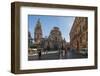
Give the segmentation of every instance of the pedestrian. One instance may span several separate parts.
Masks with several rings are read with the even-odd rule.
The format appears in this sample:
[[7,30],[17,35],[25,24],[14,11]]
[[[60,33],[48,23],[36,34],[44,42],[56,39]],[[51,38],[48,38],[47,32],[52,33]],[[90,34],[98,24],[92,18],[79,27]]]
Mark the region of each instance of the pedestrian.
[[45,54],[47,54],[47,50],[48,51],[46,47],[45,49]]
[[65,57],[66,57],[68,50],[69,49],[65,48]]
[[65,47],[63,50],[63,57],[65,57],[65,53],[66,49]]
[[62,58],[62,50],[60,48],[59,52],[59,56],[61,60]]
[[41,50],[39,48],[38,55],[39,61],[41,58]]

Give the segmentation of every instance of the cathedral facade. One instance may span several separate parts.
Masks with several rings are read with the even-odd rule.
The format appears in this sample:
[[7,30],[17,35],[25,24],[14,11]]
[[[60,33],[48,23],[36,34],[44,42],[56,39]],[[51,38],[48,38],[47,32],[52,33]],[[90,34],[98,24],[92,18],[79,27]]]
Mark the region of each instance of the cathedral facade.
[[50,32],[49,36],[47,37],[43,37],[42,28],[40,21],[41,20],[38,20],[35,27],[34,33],[34,37],[33,41],[34,39],[33,46],[36,44],[40,46],[39,47],[45,50],[47,49],[48,50],[55,50],[62,49],[66,48],[66,41],[62,36],[60,29],[57,27],[53,27],[51,31]]

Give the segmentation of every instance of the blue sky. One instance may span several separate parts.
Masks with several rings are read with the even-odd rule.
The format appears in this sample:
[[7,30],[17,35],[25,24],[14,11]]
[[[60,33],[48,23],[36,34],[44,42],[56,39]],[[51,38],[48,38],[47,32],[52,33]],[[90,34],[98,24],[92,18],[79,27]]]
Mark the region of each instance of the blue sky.
[[68,42],[70,41],[69,34],[71,28],[73,24],[75,17],[69,16],[52,16],[38,15],[28,15],[28,31],[32,33],[31,34],[32,38],[34,38],[34,29],[39,18],[40,20],[42,28],[43,36],[43,37],[48,36],[49,36],[50,32],[53,28],[53,27],[57,26],[55,27],[59,27],[62,34],[62,37],[66,39],[67,43]]

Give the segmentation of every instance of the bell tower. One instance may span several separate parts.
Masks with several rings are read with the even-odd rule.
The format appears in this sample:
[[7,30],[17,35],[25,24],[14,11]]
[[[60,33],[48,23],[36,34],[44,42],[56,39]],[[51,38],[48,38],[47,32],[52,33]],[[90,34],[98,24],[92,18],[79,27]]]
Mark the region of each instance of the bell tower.
[[34,40],[36,43],[40,43],[40,42],[42,38],[42,31],[40,19],[38,19],[38,20],[35,27],[34,36]]

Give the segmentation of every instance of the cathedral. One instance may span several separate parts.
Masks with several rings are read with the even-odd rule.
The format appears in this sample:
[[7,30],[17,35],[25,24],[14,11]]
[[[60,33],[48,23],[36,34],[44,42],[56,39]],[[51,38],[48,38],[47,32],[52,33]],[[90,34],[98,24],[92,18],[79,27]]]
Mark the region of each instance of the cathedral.
[[50,32],[49,36],[48,37],[44,37],[43,39],[43,35],[42,28],[40,20],[38,20],[35,27],[34,32],[34,37],[33,42],[34,40],[33,45],[33,46],[37,44],[39,47],[45,50],[47,49],[48,51],[51,50],[55,50],[62,49],[66,48],[66,40],[63,38],[60,30],[59,27],[53,27],[51,31]]

